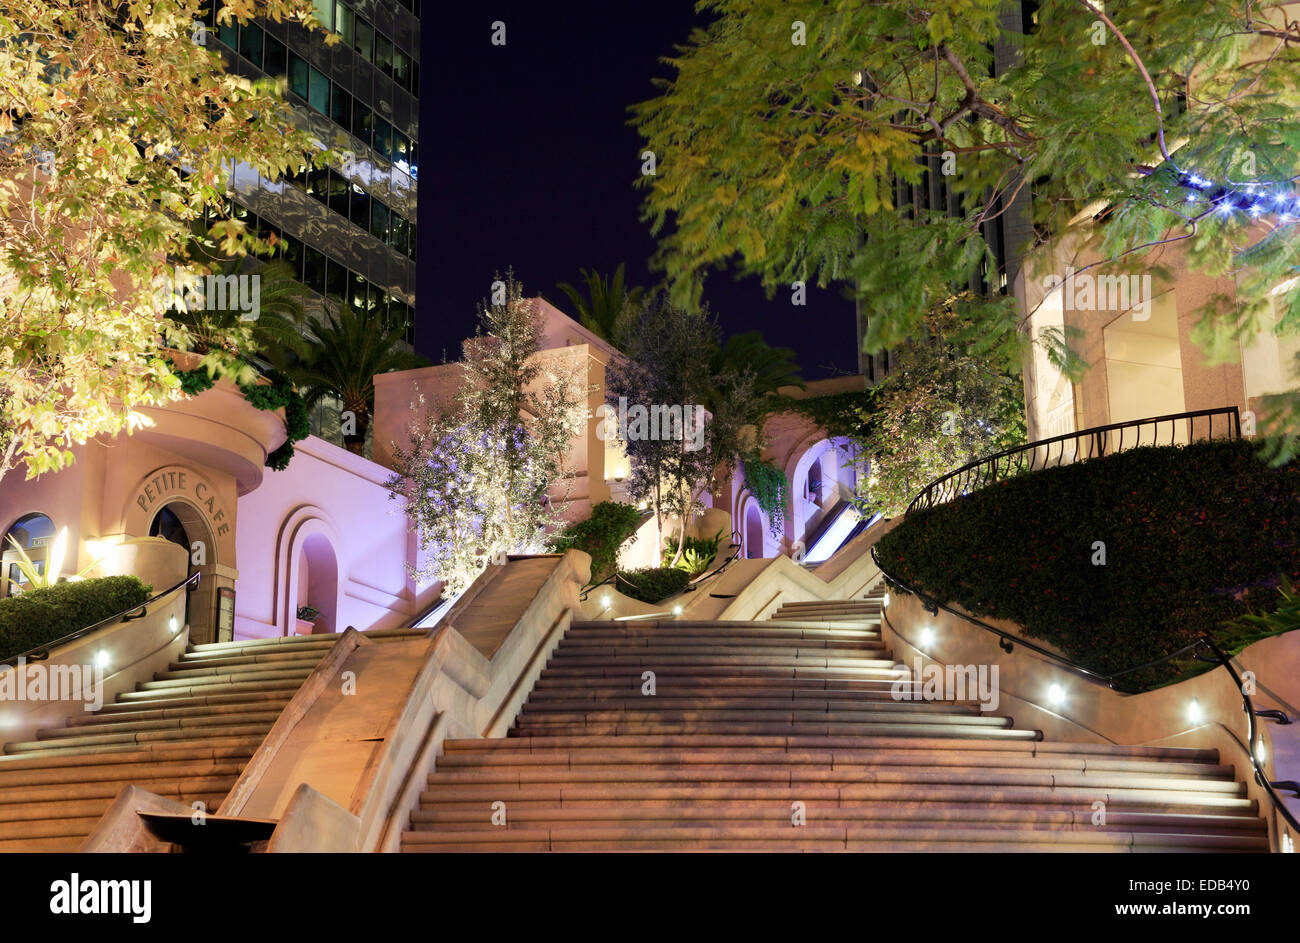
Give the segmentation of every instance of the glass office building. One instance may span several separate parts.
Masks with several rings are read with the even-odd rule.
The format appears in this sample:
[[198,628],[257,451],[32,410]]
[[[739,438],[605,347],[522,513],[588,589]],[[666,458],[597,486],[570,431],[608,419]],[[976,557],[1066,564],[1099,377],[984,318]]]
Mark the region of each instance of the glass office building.
[[334,167],[309,170],[289,180],[270,181],[244,167],[235,169],[233,213],[264,234],[272,231],[285,242],[284,256],[318,297],[348,300],[384,325],[402,325],[406,342],[413,345],[416,268],[420,0],[313,0],[318,18],[339,36],[339,42],[327,45],[323,35],[290,23],[217,24],[214,11],[207,12],[209,44],[221,53],[231,71],[250,77],[284,77],[299,123],[335,151],[352,156]]

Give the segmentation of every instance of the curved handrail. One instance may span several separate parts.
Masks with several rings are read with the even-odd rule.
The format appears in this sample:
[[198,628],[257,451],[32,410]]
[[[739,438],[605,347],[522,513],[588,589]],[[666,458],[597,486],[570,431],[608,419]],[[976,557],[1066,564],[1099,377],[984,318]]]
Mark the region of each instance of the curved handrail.
[[[1072,440],[1077,444],[1071,462],[1123,451],[1126,430],[1149,426],[1155,430],[1157,441],[1161,424],[1169,422],[1172,445],[1179,420],[1187,421],[1188,441],[1194,440],[1195,419],[1208,418],[1208,438],[1214,438],[1214,419],[1222,415],[1227,421],[1226,439],[1241,437],[1239,408],[1235,406],[1186,412],[1095,427],[1032,442],[971,462],[929,483],[906,507],[903,516],[921,507],[931,507],[1000,479],[998,462],[1006,460],[1007,473],[1012,469],[1012,460],[1031,454],[1029,468],[1017,460],[1015,473],[1035,470],[1040,449],[1046,453],[1042,468],[1051,467],[1051,446],[1060,445],[1055,465],[1065,464],[1065,443]],[[881,564],[875,545],[870,556],[886,580],[904,592],[915,595],[925,608],[933,613],[941,609],[1001,638],[999,644],[1008,654],[1017,643],[1072,672],[1115,689],[1117,679],[1191,653],[1204,646],[1214,657],[1203,659],[1225,667],[1241,696],[1248,721],[1248,741],[1246,748],[1257,783],[1262,787],[1276,811],[1300,838],[1300,824],[1277,792],[1277,788],[1294,788],[1300,796],[1300,784],[1271,782],[1255,751],[1259,730],[1257,710],[1231,660],[1207,634],[1189,645],[1154,660],[1107,675],[1087,669],[1065,657],[926,596],[897,577]],[[1284,712],[1269,710],[1266,714],[1288,725],[1291,721]],[[1139,431],[1130,448],[1158,443],[1144,442]],[[1114,432],[1120,432],[1117,447],[1108,449],[1109,440]],[[1080,456],[1079,442],[1086,442],[1088,455]]]
[[[1256,753],[1256,745],[1258,741],[1258,719],[1260,715],[1256,710],[1240,675],[1231,663],[1231,659],[1208,636],[1201,636],[1203,644],[1208,647],[1220,664],[1227,670],[1242,698],[1244,711],[1247,715],[1249,736],[1246,748],[1258,783],[1266,792],[1278,813],[1284,818],[1296,835],[1300,839],[1300,823],[1275,790],[1282,784],[1270,781]],[[1279,712],[1275,717],[1280,723],[1289,724],[1290,720],[1285,714]]]
[[[1118,679],[1141,670],[1154,667],[1188,654],[1201,646],[1201,639],[1155,659],[1108,674],[1089,669],[1066,657],[1026,639],[992,625],[970,614],[938,601],[904,582],[881,564],[874,545],[870,552],[873,561],[887,581],[905,593],[916,596],[924,608],[935,614],[940,609],[999,637],[1002,649],[1010,654],[1013,645],[1020,645],[1056,663],[1068,671],[1116,690]],[[1134,689],[1126,693],[1139,693],[1150,688],[1146,686]]]
[[[1208,433],[1204,438],[1215,438],[1215,418],[1222,416],[1226,422],[1226,439],[1240,438],[1240,415],[1236,406],[1185,412],[1104,425],[1038,440],[1004,450],[968,463],[930,482],[908,504],[903,516],[915,510],[932,507],[1011,475],[1124,451],[1127,430],[1137,430],[1128,448],[1158,444],[1163,424],[1169,424],[1169,444],[1174,444],[1179,421],[1187,423],[1187,440],[1193,442],[1197,419],[1207,419]],[[1143,442],[1142,427],[1152,427],[1152,442]],[[1066,442],[1076,443],[1070,459],[1066,460]],[[1052,461],[1052,448],[1059,445],[1055,462]],[[1111,442],[1117,432],[1119,441]],[[1039,463],[1040,452],[1044,459]]]
[[0,661],[0,668],[12,665],[17,665],[20,659],[25,662],[38,661],[48,658],[50,649],[70,643],[116,623],[140,618],[147,614],[147,607],[188,586],[187,592],[192,592],[198,587],[201,573],[197,571],[185,579],[140,603],[123,610],[92,625]]

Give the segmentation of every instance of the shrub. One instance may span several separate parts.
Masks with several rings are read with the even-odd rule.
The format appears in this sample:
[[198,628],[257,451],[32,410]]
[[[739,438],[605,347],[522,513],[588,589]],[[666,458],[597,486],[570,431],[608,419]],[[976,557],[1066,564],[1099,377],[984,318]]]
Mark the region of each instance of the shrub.
[[[675,565],[677,569],[684,570],[691,577],[697,576],[707,570],[717,556],[722,537],[724,531],[720,530],[711,538],[686,537],[681,559]],[[667,547],[662,556],[662,561],[665,566],[669,566],[677,553],[678,545],[676,538],[669,537],[666,541]]]
[[685,570],[668,567],[661,567],[619,572],[616,585],[619,590],[630,597],[652,604],[657,603],[685,589],[689,582],[690,576]]
[[[1279,579],[1300,576],[1300,463],[1273,469],[1260,461],[1249,442],[1220,442],[1174,447],[1149,447],[1003,480],[950,503],[914,513],[881,540],[876,549],[884,568],[925,594],[978,615],[1012,620],[1031,637],[1046,640],[1086,667],[1108,674],[1172,653],[1207,632],[1231,652],[1262,633],[1225,625],[1254,607],[1277,608]],[[1185,662],[1131,678],[1128,687],[1164,681],[1194,671],[1194,663]],[[1104,544],[1104,566],[1093,563]]]
[[602,502],[593,507],[590,518],[569,527],[553,541],[555,549],[561,552],[571,549],[582,550],[591,556],[591,583],[596,584],[609,577],[616,569],[618,549],[635,532],[642,522],[642,512],[633,506],[614,502]]
[[45,589],[36,589],[0,600],[0,659],[5,659],[56,640],[142,603],[149,598],[152,588],[133,576],[112,576],[102,578],[60,583]]

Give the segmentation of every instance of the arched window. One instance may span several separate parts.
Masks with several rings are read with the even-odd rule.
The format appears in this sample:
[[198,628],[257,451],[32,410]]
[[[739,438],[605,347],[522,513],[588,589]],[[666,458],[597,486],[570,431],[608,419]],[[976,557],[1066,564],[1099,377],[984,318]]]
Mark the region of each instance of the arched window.
[[0,547],[0,568],[7,579],[0,588],[0,596],[7,596],[13,593],[15,584],[21,590],[26,587],[27,581],[17,563],[24,555],[31,560],[38,573],[44,576],[48,552],[56,537],[52,520],[43,513],[32,513],[22,517],[10,527]]

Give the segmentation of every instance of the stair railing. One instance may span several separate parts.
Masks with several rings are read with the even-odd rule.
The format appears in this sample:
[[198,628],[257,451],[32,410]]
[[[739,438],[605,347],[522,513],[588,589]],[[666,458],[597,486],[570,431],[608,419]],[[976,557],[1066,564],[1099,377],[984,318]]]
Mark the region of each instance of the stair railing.
[[1024,473],[1117,453],[1141,446],[1170,445],[1215,438],[1235,439],[1240,437],[1240,416],[1236,406],[1185,412],[1100,426],[1039,440],[1010,448],[959,467],[926,485],[909,503],[904,514],[942,504],[1001,480]]
[[[903,516],[915,510],[929,508],[1016,474],[1098,457],[1142,446],[1160,444],[1161,429],[1169,429],[1168,444],[1179,444],[1179,423],[1185,423],[1186,436],[1181,442],[1215,438],[1216,424],[1225,439],[1241,438],[1239,410],[1234,406],[1193,411],[1102,426],[1028,443],[964,465],[927,485],[908,505]],[[1188,657],[1225,667],[1242,698],[1242,708],[1247,717],[1248,741],[1246,747],[1255,779],[1296,838],[1300,838],[1300,821],[1287,807],[1278,790],[1300,793],[1300,781],[1271,781],[1258,755],[1260,716],[1284,725],[1293,722],[1283,710],[1256,709],[1243,681],[1229,657],[1208,635],[1162,657],[1108,674],[1093,671],[1061,655],[932,598],[910,586],[882,565],[874,545],[870,555],[887,582],[905,593],[915,595],[927,611],[937,614],[940,609],[999,637],[999,647],[1009,654],[1017,643],[1075,674],[1117,690],[1122,678],[1179,658]],[[1196,420],[1204,420],[1205,435],[1197,436]],[[1128,690],[1137,694],[1151,685]],[[1142,431],[1152,432],[1149,442]],[[1057,460],[1050,458],[1055,447]]]
[[173,595],[184,588],[188,592],[194,592],[199,584],[201,574],[197,571],[185,579],[140,603],[123,610],[94,624],[0,661],[0,668],[19,665],[20,660],[26,663],[48,659],[51,649],[65,645],[120,622],[131,621],[145,617],[150,606]]

